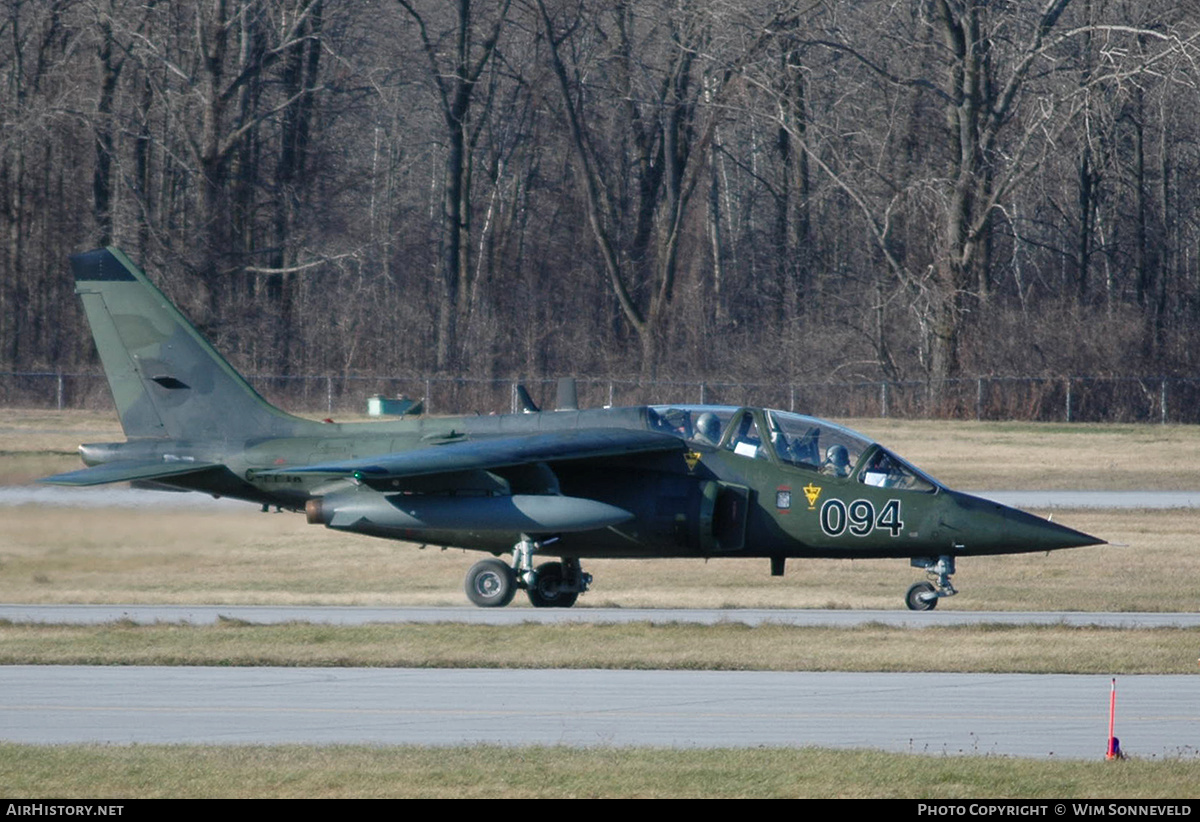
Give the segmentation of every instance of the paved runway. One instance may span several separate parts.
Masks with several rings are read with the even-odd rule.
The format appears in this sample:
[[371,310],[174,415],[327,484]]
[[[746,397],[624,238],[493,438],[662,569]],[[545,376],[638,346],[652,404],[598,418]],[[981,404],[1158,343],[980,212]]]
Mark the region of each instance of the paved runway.
[[1055,624],[1133,628],[1170,627],[1200,627],[1200,613],[1007,612],[937,610],[923,613],[904,610],[734,609],[633,609],[603,608],[541,609],[518,607],[483,609],[471,606],[454,607],[398,608],[335,606],[308,607],[207,605],[188,606],[118,605],[40,605],[0,604],[0,621],[70,624],[96,624],[124,620],[142,624],[163,623],[213,624],[222,618],[267,624],[295,621],[326,624],[411,623],[459,622],[469,624],[509,625],[527,623],[586,623],[675,622],[701,624],[737,623],[751,625],[769,623],[804,626],[845,627],[875,623],[911,629],[970,624]]
[[[937,755],[978,754],[1097,759],[1105,752],[1110,680],[1105,676],[631,671],[0,666],[0,738],[29,743],[96,742],[114,744],[191,743],[221,744],[338,743],[451,745],[483,743],[601,746],[862,747]],[[1200,748],[1200,676],[1130,676],[1119,679],[1117,733],[1129,753],[1143,757],[1196,756]]]
[[[112,744],[195,743],[217,744],[336,743],[450,745],[479,743],[699,747],[865,747],[926,754],[997,754],[1029,757],[1094,758],[1104,755],[1110,680],[1106,676],[864,673],[283,668],[4,666],[0,668],[0,740],[36,743],[98,742]],[[263,623],[295,620],[348,624],[367,622],[479,622],[509,624],[528,621],[777,622],[806,625],[848,625],[877,621],[925,628],[974,621],[1120,625],[1124,627],[1199,624],[1200,615],[973,612],[574,609],[380,608],[232,606],[0,606],[0,620],[87,623],[115,620],[209,623],[223,616]],[[1126,676],[1119,680],[1117,733],[1130,753],[1144,757],[1200,756],[1200,676]]]

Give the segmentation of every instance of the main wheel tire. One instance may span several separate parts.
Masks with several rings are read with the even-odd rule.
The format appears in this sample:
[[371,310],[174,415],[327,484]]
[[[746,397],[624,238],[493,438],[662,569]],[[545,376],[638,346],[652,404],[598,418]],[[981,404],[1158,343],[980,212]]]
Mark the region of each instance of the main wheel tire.
[[908,590],[905,597],[906,604],[909,609],[915,611],[927,611],[935,608],[939,598],[934,595],[936,591],[935,587],[929,582],[919,582],[912,585]]
[[516,580],[512,569],[503,561],[496,559],[487,559],[479,562],[472,566],[465,579],[465,591],[471,602],[480,607],[502,607],[511,603],[516,591]]
[[578,592],[561,590],[561,586],[565,580],[565,574],[562,564],[558,562],[543,563],[536,569],[533,585],[527,589],[529,600],[534,607],[553,607],[566,608],[574,605],[578,597]]

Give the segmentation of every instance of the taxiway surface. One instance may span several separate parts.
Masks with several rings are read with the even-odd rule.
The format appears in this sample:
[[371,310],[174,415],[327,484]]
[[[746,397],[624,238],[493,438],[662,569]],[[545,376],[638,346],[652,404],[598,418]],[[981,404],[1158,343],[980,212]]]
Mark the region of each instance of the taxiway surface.
[[[461,744],[710,747],[859,747],[938,755],[978,754],[1095,759],[1105,754],[1110,679],[1105,676],[644,671],[10,666],[0,668],[0,735],[9,741],[44,744],[86,742],[113,744],[197,743],[210,744],[339,743],[449,745]],[[1144,757],[1196,756],[1200,742],[1200,677],[1184,676],[1126,676],[1119,680],[1117,733],[1128,753]]]

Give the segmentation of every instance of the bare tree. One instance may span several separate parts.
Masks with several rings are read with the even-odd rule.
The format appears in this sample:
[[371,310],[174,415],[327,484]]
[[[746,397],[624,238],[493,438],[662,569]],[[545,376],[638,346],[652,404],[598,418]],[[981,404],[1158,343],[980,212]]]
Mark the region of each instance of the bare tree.
[[484,15],[473,11],[470,0],[456,0],[452,25],[435,33],[411,0],[396,0],[415,22],[422,46],[428,60],[429,78],[436,91],[445,125],[447,142],[442,204],[442,235],[440,261],[441,295],[438,307],[436,366],[441,371],[456,363],[458,326],[464,317],[469,289],[471,238],[471,206],[473,155],[479,132],[479,118],[472,120],[472,106],[479,103],[475,95],[481,78],[495,54],[511,0],[504,0],[488,21],[481,20]]
[[[782,122],[809,156],[856,204],[888,268],[909,288],[925,333],[928,372],[935,385],[960,373],[962,330],[969,314],[987,301],[990,286],[992,223],[996,208],[1038,170],[1077,121],[1093,88],[1163,67],[1169,57],[1190,44],[1151,28],[1135,28],[1120,22],[1063,22],[1070,0],[1049,0],[1037,8],[999,8],[979,0],[933,0],[909,18],[884,3],[861,9],[884,28],[823,19],[828,34],[808,37],[810,43],[849,59],[856,74],[873,80],[880,103],[870,113],[881,117],[892,92],[930,103],[942,112],[943,130],[924,143],[928,158],[919,177],[879,181],[864,160],[875,156],[842,151],[832,157],[792,124]],[[896,247],[894,229],[904,211],[932,206],[937,219],[924,250]],[[1111,41],[1103,68],[1081,79],[1076,41],[1099,32]],[[1125,51],[1115,41],[1134,42],[1138,37],[1154,45],[1153,49]],[[882,135],[879,150],[894,150],[893,137]]]
[[[660,338],[674,299],[684,237],[695,190],[702,179],[718,124],[726,116],[721,98],[736,75],[735,67],[761,44],[761,38],[742,43],[720,36],[721,17],[700,3],[674,2],[658,6],[622,2],[604,13],[578,5],[570,15],[554,18],[544,0],[537,5],[584,197],[588,223],[600,255],[607,280],[624,317],[639,339],[642,376],[653,376],[659,364]],[[602,89],[611,97],[591,98]],[[600,114],[608,106],[612,116]]]

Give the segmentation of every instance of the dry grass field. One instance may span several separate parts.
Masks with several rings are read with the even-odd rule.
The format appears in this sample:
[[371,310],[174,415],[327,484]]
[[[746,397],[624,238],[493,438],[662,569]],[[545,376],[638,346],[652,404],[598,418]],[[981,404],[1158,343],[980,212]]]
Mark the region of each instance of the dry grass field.
[[[342,746],[21,746],[0,743],[0,783],[7,797],[46,796],[93,799],[225,797],[230,798],[584,798],[595,797],[988,799],[1010,797],[1052,800],[1079,798],[1142,798],[1163,806],[1165,797],[1196,797],[1198,763],[1193,759],[1109,762],[1031,760],[988,756],[941,756],[813,749],[670,750],[662,749],[531,747],[519,751],[497,746],[437,748]],[[916,812],[912,804],[897,807],[903,812]]]
[[1036,423],[880,420],[846,420],[847,424],[887,445],[952,488],[968,491],[993,490],[1191,490],[1200,488],[1200,427],[1176,425],[1111,425]]
[[869,624],[853,628],[799,627],[765,623],[753,627],[734,623],[703,625],[672,622],[669,616],[656,623],[547,625],[380,624],[345,626],[303,623],[261,625],[226,619],[210,626],[141,625],[123,621],[102,625],[0,624],[0,665],[154,665],[244,667],[516,668],[554,669],[901,672],[1139,675],[1144,674],[1196,674],[1200,629],[1165,628],[1132,630],[1058,625],[1021,626],[996,624],[914,630]]

